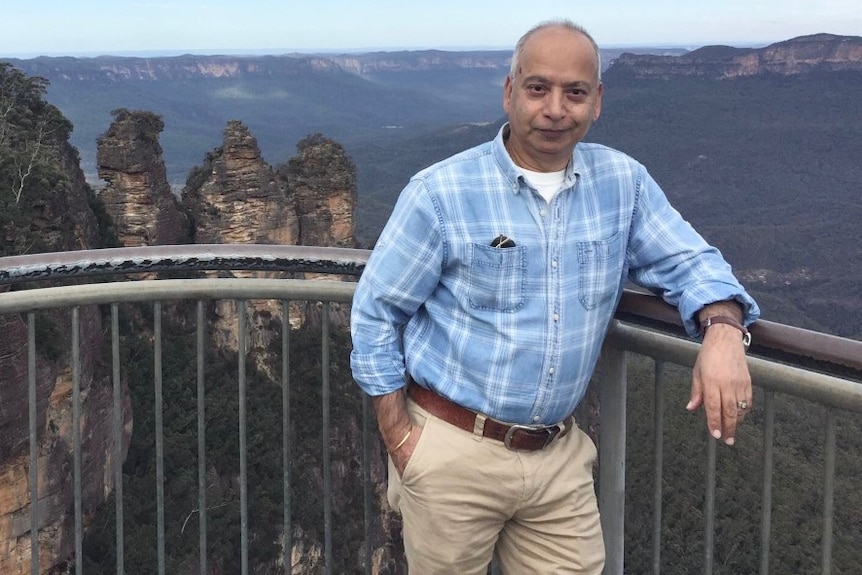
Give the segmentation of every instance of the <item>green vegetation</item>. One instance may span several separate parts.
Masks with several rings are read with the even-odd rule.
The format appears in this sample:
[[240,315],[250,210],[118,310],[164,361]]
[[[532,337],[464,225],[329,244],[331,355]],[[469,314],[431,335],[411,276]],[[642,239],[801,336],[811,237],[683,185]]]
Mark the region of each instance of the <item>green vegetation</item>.
[[[163,310],[164,348],[163,381],[166,549],[168,572],[179,572],[196,563],[199,554],[196,350],[192,304],[181,304]],[[138,575],[157,574],[155,413],[151,308],[123,307],[122,362],[132,396],[134,431],[124,467],[125,561]],[[218,351],[210,342],[205,360],[207,501],[207,561],[216,572],[240,573],[240,524],[238,363],[236,353]],[[247,398],[249,555],[252,572],[271,572],[280,552],[283,505],[281,386],[255,367],[257,357],[268,363],[267,372],[280,373],[280,340],[270,349],[254,350],[247,361]],[[292,455],[290,497],[294,529],[300,528],[306,545],[323,542],[323,530],[321,354],[320,329],[310,328],[290,333],[291,384],[290,437]],[[359,391],[350,378],[347,362],[348,334],[337,330],[332,343],[336,350],[331,359],[332,466],[346,470],[345,477],[333,476],[333,532],[335,572],[348,573],[358,564],[364,532],[361,483],[352,479],[360,476],[361,454],[354,450],[362,412]],[[115,572],[115,504],[112,498],[99,511],[84,543],[85,573],[106,574]]]
[[0,256],[45,250],[44,238],[40,234],[30,231],[33,214],[31,208],[34,199],[42,199],[51,194],[61,195],[67,191],[70,185],[62,164],[62,151],[73,128],[57,108],[44,101],[47,83],[43,78],[32,78],[6,64],[0,62]]
[[[824,408],[778,394],[775,400],[774,462],[770,573],[819,573],[821,557],[825,435]],[[704,561],[706,470],[706,447],[708,439],[702,411],[691,415],[684,409],[690,391],[690,370],[669,365],[664,389],[665,415],[661,574],[682,575],[702,572]],[[761,499],[763,475],[763,393],[755,396],[755,409],[743,424],[734,447],[718,446],[716,476],[714,574],[758,573],[760,562]],[[626,568],[631,573],[651,573],[652,567],[654,412],[653,361],[639,357],[629,361],[626,508]],[[833,562],[833,573],[853,574],[862,572],[862,497],[857,482],[862,470],[862,420],[848,413],[838,413]]]

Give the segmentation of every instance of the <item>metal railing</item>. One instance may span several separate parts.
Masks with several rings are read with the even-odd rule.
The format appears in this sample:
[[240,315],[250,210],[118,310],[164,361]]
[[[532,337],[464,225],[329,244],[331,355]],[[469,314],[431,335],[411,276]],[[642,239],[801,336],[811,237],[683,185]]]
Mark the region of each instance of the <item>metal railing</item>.
[[[112,249],[0,258],[0,285],[71,280],[76,284],[0,292],[0,316],[26,315],[29,406],[29,451],[31,573],[39,574],[39,438],[45,431],[38,427],[36,314],[44,310],[70,309],[72,332],[70,355],[72,379],[75,573],[83,573],[82,553],[84,526],[82,506],[81,389],[80,309],[87,306],[110,306],[111,374],[113,385],[113,460],[123,460],[123,416],[120,349],[119,305],[134,302],[153,302],[153,322],[158,574],[166,573],[164,469],[162,307],[165,302],[196,301],[199,567],[201,575],[207,573],[207,527],[205,412],[205,301],[237,300],[238,369],[240,524],[242,575],[249,570],[248,465],[246,352],[249,329],[244,308],[251,299],[281,302],[281,348],[283,508],[281,563],[289,567],[292,545],[290,406],[290,303],[300,301],[321,302],[321,379],[323,515],[323,571],[333,573],[330,449],[330,302],[349,303],[353,292],[353,282],[294,279],[235,278],[158,279],[80,284],[106,275],[167,273],[241,270],[359,276],[369,253],[361,250],[253,245],[191,245]],[[607,552],[606,573],[624,573],[625,531],[627,354],[646,355],[656,359],[654,489],[652,572],[661,572],[664,384],[666,364],[692,366],[699,346],[683,337],[676,312],[653,297],[627,291],[609,331],[596,377],[601,396],[599,497]],[[836,411],[862,413],[862,343],[761,321],[752,330],[755,340],[749,364],[755,385],[764,392],[763,465],[760,574],[769,573],[771,527],[775,393],[801,398],[827,407],[822,522],[821,573],[829,574],[832,566],[836,430]],[[376,442],[368,399],[362,396],[362,468],[365,534],[362,571],[372,573],[371,517],[376,513],[369,461]],[[713,573],[717,441],[707,439],[703,571]],[[123,485],[122,465],[115,465],[114,478],[116,572],[125,573]]]

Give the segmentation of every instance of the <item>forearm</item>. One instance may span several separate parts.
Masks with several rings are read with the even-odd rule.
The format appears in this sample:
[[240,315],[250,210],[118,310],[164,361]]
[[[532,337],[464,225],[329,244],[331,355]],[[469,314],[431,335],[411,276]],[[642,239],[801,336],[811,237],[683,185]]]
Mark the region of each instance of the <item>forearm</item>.
[[406,388],[402,388],[394,392],[372,397],[380,433],[388,452],[393,452],[405,438],[412,427],[406,404]]

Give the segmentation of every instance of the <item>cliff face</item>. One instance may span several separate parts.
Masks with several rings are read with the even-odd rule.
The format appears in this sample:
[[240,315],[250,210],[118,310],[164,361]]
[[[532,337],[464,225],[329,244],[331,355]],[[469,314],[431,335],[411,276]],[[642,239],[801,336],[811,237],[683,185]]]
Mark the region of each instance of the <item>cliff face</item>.
[[108,131],[98,140],[97,159],[100,177],[107,182],[107,187],[100,193],[106,209],[114,221],[121,244],[127,247],[183,243],[188,234],[187,220],[170,188],[158,136],[164,127],[162,120],[150,112],[130,112],[126,109],[114,112],[115,118]]
[[340,145],[319,135],[314,135],[298,143],[299,155],[290,161],[287,168],[282,170],[283,177],[287,180],[288,193],[295,198],[300,232],[300,244],[355,248],[353,215],[356,207],[356,185],[355,168]]
[[862,71],[862,38],[824,34],[818,34],[793,39],[771,45],[761,49],[741,49],[724,46],[713,46],[702,48],[681,56],[665,56],[622,54],[611,67],[608,74],[626,74],[638,79],[666,79],[679,76],[704,77],[714,79],[724,79],[763,74],[796,75],[820,71],[836,72],[843,71]]
[[[70,365],[71,318],[68,311],[47,311],[36,314],[37,347],[36,368],[36,424],[38,439],[38,483],[39,573],[46,573],[74,552],[72,384]],[[27,360],[28,320],[24,315],[0,316],[0,573],[12,575],[30,573],[30,526],[28,381]],[[123,464],[113,459],[112,414],[112,385],[102,362],[105,343],[100,312],[93,307],[81,307],[80,312],[81,371],[81,438],[86,460],[82,468],[84,516],[89,515],[112,491],[115,466]],[[88,202],[88,190],[78,163],[77,153],[65,140],[56,144],[53,166],[62,174],[55,187],[43,192],[32,190],[22,196],[20,209],[29,216],[29,228],[15,230],[19,239],[24,236],[39,238],[39,247],[53,251],[66,251],[101,247],[97,219]],[[127,425],[122,440],[125,454],[131,429],[128,393],[124,395],[124,419]]]

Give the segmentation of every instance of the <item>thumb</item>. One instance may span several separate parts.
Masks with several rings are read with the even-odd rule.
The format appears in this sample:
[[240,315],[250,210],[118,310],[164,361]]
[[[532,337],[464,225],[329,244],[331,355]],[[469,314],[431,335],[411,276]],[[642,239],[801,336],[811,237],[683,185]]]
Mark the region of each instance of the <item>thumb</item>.
[[700,378],[695,371],[692,377],[692,382],[690,399],[686,407],[688,411],[692,412],[698,409],[703,404],[703,392],[702,383]]

